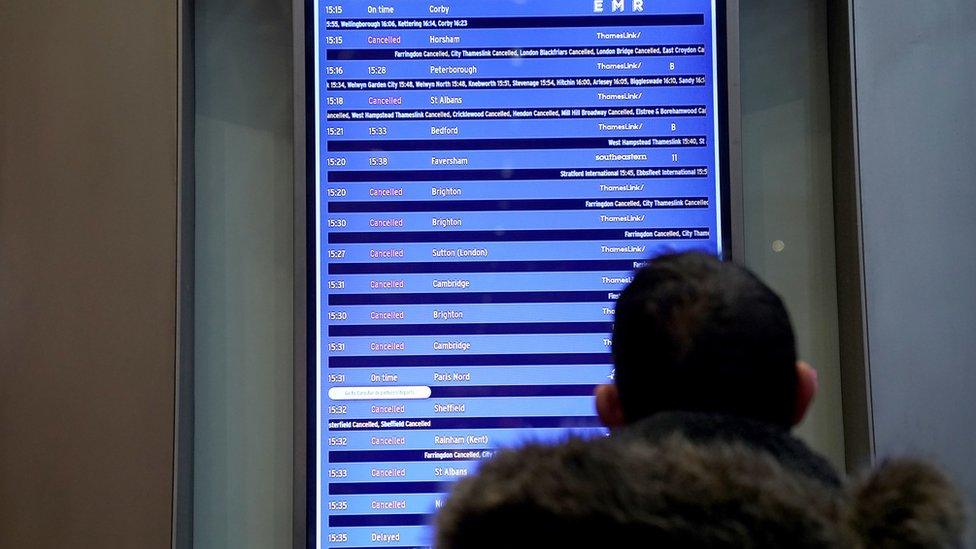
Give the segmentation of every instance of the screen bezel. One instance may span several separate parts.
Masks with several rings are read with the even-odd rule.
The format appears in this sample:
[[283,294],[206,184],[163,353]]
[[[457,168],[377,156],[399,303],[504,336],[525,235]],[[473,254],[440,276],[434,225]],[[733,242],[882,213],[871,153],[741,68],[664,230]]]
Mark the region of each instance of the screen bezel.
[[[293,0],[294,180],[294,253],[295,259],[294,300],[293,527],[293,548],[316,548],[316,476],[318,464],[316,454],[316,359],[317,353],[315,333],[317,322],[315,300],[316,277],[315,176],[315,155],[314,30],[311,20],[313,0]],[[718,135],[723,259],[742,263],[744,251],[741,163],[741,129],[739,51],[739,0],[716,0],[716,38],[719,90]]]

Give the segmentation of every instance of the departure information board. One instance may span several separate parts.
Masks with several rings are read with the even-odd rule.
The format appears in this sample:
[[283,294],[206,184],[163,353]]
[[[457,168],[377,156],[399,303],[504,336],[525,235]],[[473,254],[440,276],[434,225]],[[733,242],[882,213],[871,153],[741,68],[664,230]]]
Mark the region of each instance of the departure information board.
[[426,547],[431,543],[430,522],[452,482],[473,472],[494,450],[524,441],[604,434],[593,411],[593,387],[613,380],[610,345],[615,299],[646,259],[664,251],[699,249],[724,257],[728,251],[724,63],[724,4],[715,0],[570,0],[414,1],[310,0],[307,6],[310,140],[310,298],[314,349],[309,390],[313,465],[309,470],[313,545],[320,547]]

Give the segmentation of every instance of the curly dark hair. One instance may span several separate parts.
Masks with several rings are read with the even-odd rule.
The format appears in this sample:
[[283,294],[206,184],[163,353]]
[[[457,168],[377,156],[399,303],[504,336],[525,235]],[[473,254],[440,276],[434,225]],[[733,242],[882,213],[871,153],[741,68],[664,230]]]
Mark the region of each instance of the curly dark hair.
[[638,271],[617,302],[612,342],[617,384],[626,420],[633,422],[665,410],[726,413],[765,421],[788,427],[792,424],[797,383],[795,339],[789,316],[780,297],[747,269],[702,253],[660,255]]

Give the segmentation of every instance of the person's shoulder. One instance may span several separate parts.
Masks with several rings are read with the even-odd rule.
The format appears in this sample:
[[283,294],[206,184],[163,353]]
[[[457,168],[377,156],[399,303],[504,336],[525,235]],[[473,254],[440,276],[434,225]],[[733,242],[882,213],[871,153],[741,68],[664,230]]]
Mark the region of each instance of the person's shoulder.
[[931,466],[917,461],[891,461],[834,489],[796,466],[796,462],[747,441],[750,437],[705,437],[653,422],[638,425],[608,437],[569,440],[558,444],[529,444],[519,448],[500,451],[473,475],[458,482],[436,519],[438,549],[476,549],[504,546],[511,548],[550,546],[568,547],[633,546],[628,540],[641,539],[644,546],[719,547],[962,547],[965,521],[961,496],[945,476]]
[[613,437],[585,440],[574,439],[557,445],[532,444],[498,453],[473,476],[459,481],[437,518],[438,548],[487,548],[506,539],[503,532],[524,531],[549,545],[566,547],[629,546],[628,539],[640,539],[646,546],[721,547],[839,547],[845,532],[835,527],[837,499],[835,492],[822,490],[817,482],[795,474],[768,454],[737,442],[705,443],[691,440],[677,432],[653,442],[629,437]]
[[847,486],[850,526],[864,542],[865,547],[926,547],[953,548],[965,546],[966,522],[966,507],[960,493],[947,476],[932,464],[920,460],[903,458],[886,461],[854,479]]

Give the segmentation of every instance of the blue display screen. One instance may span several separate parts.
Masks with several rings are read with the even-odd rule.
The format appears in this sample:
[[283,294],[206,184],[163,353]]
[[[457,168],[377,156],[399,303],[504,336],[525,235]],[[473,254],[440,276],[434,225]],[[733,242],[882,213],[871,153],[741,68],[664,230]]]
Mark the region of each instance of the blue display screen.
[[455,480],[470,474],[495,450],[525,441],[605,434],[594,414],[593,387],[613,380],[609,341],[616,297],[642,262],[660,252],[697,249],[724,256],[728,237],[724,151],[723,14],[715,0],[459,0],[443,2],[334,0],[309,3],[310,132],[313,278],[310,290],[314,356],[309,391],[312,418],[310,479],[313,544],[318,547],[422,547],[431,545],[431,519]]

